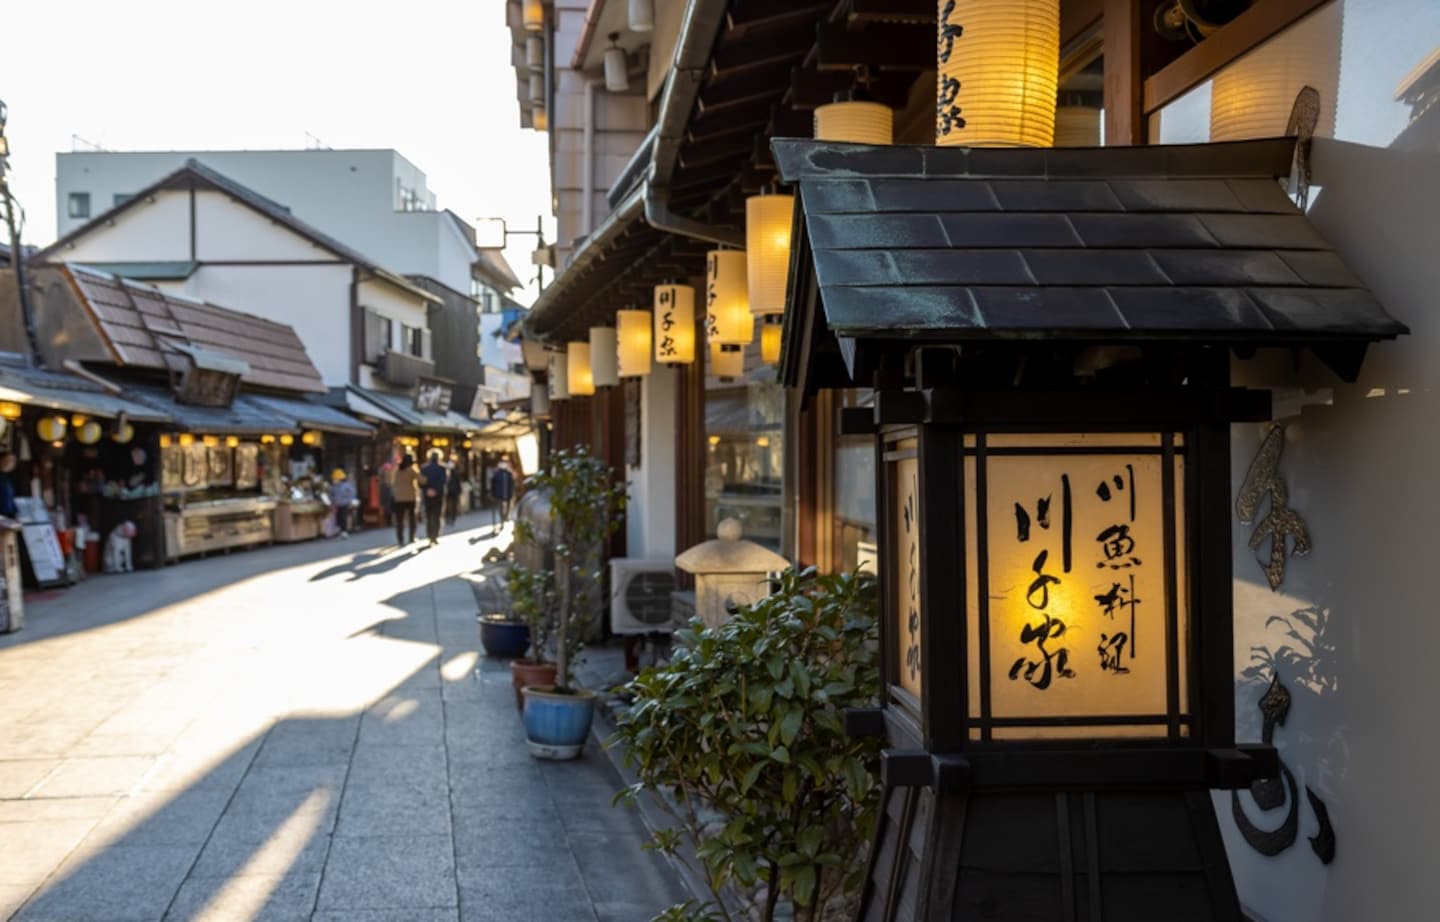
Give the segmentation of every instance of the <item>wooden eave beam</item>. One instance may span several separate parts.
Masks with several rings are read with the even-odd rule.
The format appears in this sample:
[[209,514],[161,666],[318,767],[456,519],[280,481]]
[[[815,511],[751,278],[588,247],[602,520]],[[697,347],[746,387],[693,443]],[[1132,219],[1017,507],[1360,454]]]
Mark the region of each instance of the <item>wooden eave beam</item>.
[[821,71],[838,70],[853,72],[855,67],[865,65],[873,71],[890,70],[916,72],[935,67],[935,31],[933,26],[891,23],[873,25],[861,30],[849,30],[843,23],[821,25],[816,38],[816,68]]
[[784,85],[791,69],[787,64],[752,72],[714,87],[707,86],[702,89],[697,102],[698,112],[703,114],[774,98]]
[[937,21],[938,5],[934,0],[850,0],[845,16],[847,21],[853,24],[882,23],[933,24]]

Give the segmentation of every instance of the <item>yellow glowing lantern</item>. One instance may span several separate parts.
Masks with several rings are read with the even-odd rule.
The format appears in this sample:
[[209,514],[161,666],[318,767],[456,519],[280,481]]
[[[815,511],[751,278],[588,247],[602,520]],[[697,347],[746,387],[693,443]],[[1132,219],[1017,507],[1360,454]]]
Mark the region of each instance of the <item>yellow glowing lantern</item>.
[[89,419],[89,417],[80,413],[71,414],[70,421],[70,426],[75,429],[78,429],[84,426]]
[[721,441],[721,436],[713,434],[707,437],[708,444],[713,448],[718,446]]
[[103,427],[98,421],[87,419],[75,429],[77,441],[85,445],[93,445],[99,442],[103,436]]
[[761,325],[761,360],[767,364],[775,364],[780,360],[783,330],[782,319],[779,315],[770,315],[765,318]]
[[1053,147],[1098,147],[1101,143],[1101,111],[1098,107],[1079,105],[1062,105],[1056,108],[1054,142]]
[[762,448],[768,448],[770,445],[770,439],[766,436],[760,436],[755,439],[755,446]]
[[814,113],[814,136],[816,140],[885,145],[893,144],[893,110],[882,104],[868,101],[850,100],[819,106]]
[[166,449],[171,447],[172,441],[171,437],[167,434],[161,434],[159,437],[159,448]]
[[749,300],[746,251],[741,250],[715,250],[707,254],[707,312],[706,327],[707,339],[710,343],[736,344],[743,345],[752,342],[754,337],[754,319],[750,311]]
[[593,385],[597,387],[608,387],[618,385],[619,381],[617,332],[615,328],[602,326],[590,328],[589,356]]
[[467,439],[462,442],[462,447],[466,449],[470,449],[473,447],[473,443],[471,439]]
[[18,419],[22,414],[23,410],[20,404],[8,401],[0,402],[0,418],[12,420]]
[[712,343],[710,348],[711,372],[715,376],[723,378],[737,378],[742,376],[744,372],[744,355],[743,346],[736,344],[730,344]]
[[119,444],[128,444],[133,440],[135,431],[132,425],[127,422],[122,421],[117,424],[111,437],[113,441]]
[[695,360],[695,291],[692,286],[680,284],[662,284],[654,288],[654,328],[653,337],[655,361],[667,364],[689,364]]
[[595,386],[590,361],[590,344],[586,342],[571,342],[567,344],[566,356],[568,389],[571,396],[589,396],[595,394]]
[[793,195],[763,194],[748,198],[746,202],[746,228],[748,293],[750,310],[757,315],[781,314],[784,310],[788,282],[794,203]]
[[1210,140],[1219,142],[1283,136],[1298,92],[1307,85],[1315,89],[1320,96],[1320,117],[1315,129],[1316,136],[1330,137],[1334,134],[1340,63],[1343,4],[1333,2],[1217,73],[1211,87]]
[[1053,143],[1059,59],[1059,0],[939,0],[936,144],[947,146],[994,147],[1049,147]]
[[544,132],[548,130],[548,118],[545,107],[534,107],[532,110],[532,126],[533,130]]
[[522,0],[522,23],[525,31],[538,32],[543,31],[545,18],[544,8],[542,0]]
[[42,417],[37,423],[37,432],[42,440],[52,442],[61,440],[65,437],[67,426],[67,420],[63,416]]
[[323,439],[321,433],[312,430],[306,431],[302,434],[302,444],[313,447],[320,445]]
[[177,439],[177,442],[180,447],[189,447],[193,445],[195,441],[194,435],[190,433],[180,433]]
[[260,442],[267,445],[276,443],[276,436],[269,434],[260,435]]
[[240,444],[240,439],[236,436],[228,436],[225,441],[226,446],[230,448],[237,448]]
[[293,434],[286,433],[279,436],[279,441],[282,446],[292,446],[295,440]]
[[203,437],[202,442],[206,448],[216,448],[220,446],[220,440],[218,436],[207,435]]
[[448,447],[450,443],[448,437],[436,436],[431,439],[431,443],[432,447],[443,448]]
[[631,309],[623,309],[616,312],[617,334],[617,356],[618,372],[621,377],[645,376],[651,374],[652,360],[652,316],[650,311]]
[[552,350],[547,354],[547,383],[550,400],[557,400],[568,399],[570,395],[568,380],[568,358],[566,353]]

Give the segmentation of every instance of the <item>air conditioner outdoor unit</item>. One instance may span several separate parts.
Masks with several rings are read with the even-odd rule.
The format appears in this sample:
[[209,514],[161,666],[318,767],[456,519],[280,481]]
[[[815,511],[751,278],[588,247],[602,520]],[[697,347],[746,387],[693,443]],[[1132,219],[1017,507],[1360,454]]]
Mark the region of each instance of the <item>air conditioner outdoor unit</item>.
[[645,634],[659,632],[673,632],[677,626],[672,619],[671,606],[671,594],[675,587],[674,566],[672,561],[617,558],[611,560],[611,630],[616,635]]

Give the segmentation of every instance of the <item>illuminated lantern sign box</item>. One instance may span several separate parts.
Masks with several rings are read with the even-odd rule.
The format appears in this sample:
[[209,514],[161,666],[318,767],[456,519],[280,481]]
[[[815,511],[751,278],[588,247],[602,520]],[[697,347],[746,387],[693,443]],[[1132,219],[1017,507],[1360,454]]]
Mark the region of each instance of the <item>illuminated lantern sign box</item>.
[[798,188],[794,275],[788,289],[780,380],[799,390],[869,387],[874,406],[841,410],[842,432],[873,435],[876,453],[884,691],[881,707],[848,715],[852,734],[884,736],[882,809],[858,918],[885,920],[1025,919],[1040,922],[1238,922],[1242,918],[1210,791],[1243,788],[1279,773],[1273,747],[1235,741],[1230,426],[1271,419],[1270,394],[1231,387],[1230,352],[1267,347],[1310,350],[1342,378],[1353,381],[1369,343],[1406,333],[1366,289],[1286,276],[1283,293],[1227,266],[1262,260],[1340,262],[1275,181],[1289,172],[1295,141],[1280,139],[1220,147],[1015,150],[880,147],[782,139],[772,143],[782,180]]

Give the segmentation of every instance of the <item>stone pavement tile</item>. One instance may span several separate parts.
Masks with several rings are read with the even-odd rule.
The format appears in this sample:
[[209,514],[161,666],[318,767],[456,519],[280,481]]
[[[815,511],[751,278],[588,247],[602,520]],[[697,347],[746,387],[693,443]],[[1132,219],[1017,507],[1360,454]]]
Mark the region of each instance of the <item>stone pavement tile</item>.
[[236,791],[228,812],[283,818],[298,810],[320,810],[337,805],[347,772],[347,765],[255,765],[247,772]]
[[431,908],[427,909],[352,910],[316,912],[311,918],[311,922],[458,922],[460,916],[457,908]]
[[20,798],[61,764],[59,759],[9,759],[0,761],[0,799]]
[[84,847],[88,848],[99,847],[117,842],[126,845],[203,845],[211,834],[231,798],[231,790],[215,787],[200,787],[178,792],[148,792],[132,797],[123,798],[97,825],[87,838]]
[[18,759],[63,756],[94,729],[96,721],[83,719],[78,721],[60,720],[38,724],[7,728],[7,733],[0,737],[0,759]]
[[338,838],[409,835],[449,835],[451,831],[451,809],[449,792],[443,788],[412,787],[403,785],[364,785],[350,784],[346,787],[335,829]]
[[436,742],[409,745],[364,743],[356,747],[346,785],[374,786],[379,785],[403,786],[446,789],[446,752],[443,744]]
[[319,872],[304,874],[240,876],[227,878],[188,878],[181,887],[164,918],[168,922],[229,922],[234,919],[250,922],[306,922],[312,914],[320,880]]
[[15,922],[75,922],[79,920],[105,920],[111,922],[161,919],[169,903],[179,888],[194,858],[194,848],[181,846],[129,846],[78,852],[63,864],[55,879],[39,892],[15,918]]
[[322,765],[347,763],[355,744],[359,721],[359,716],[347,718],[319,719],[291,718],[276,724],[265,737],[255,760],[256,766],[281,765]]
[[96,818],[47,821],[42,823],[22,823],[6,824],[3,830],[3,858],[0,862],[0,884],[11,885],[36,884],[63,862],[96,824]]
[[224,818],[203,848],[191,873],[195,877],[219,877],[318,873],[322,870],[330,844],[329,828],[319,824],[322,815],[312,814],[289,823],[256,823]]
[[544,920],[548,922],[597,922],[589,895],[574,869],[557,863],[524,868],[500,867],[462,868],[459,874],[461,922],[513,922],[517,920]]
[[[115,796],[99,796],[97,797],[17,799],[0,800],[0,823],[29,823],[67,820],[100,819],[122,798]],[[0,830],[0,843],[5,840],[4,830]]]
[[157,763],[154,757],[119,756],[115,757],[84,757],[65,760],[31,793],[38,796],[53,797],[80,797],[124,794],[137,787]]
[[665,856],[644,850],[645,839],[639,834],[617,835],[587,834],[571,834],[569,841],[587,888],[596,903],[622,904],[628,902],[642,901],[651,906],[650,915],[665,907],[684,900],[689,896]]
[[426,692],[389,698],[366,713],[361,722],[359,741],[368,744],[423,744],[443,741],[445,730],[444,714],[438,692]]
[[168,750],[173,744],[178,734],[173,730],[145,732],[105,733],[97,729],[72,746],[67,754],[73,757],[98,756],[156,756]]
[[9,919],[24,903],[31,896],[35,888],[29,885],[10,885],[0,884],[0,919]]
[[188,745],[183,748],[176,748],[157,757],[155,767],[143,780],[142,790],[153,791],[182,790],[200,786],[211,786],[235,788],[246,773],[259,747],[259,740],[238,748],[204,748]]
[[457,809],[454,815],[454,851],[461,869],[506,868],[576,867],[563,827],[556,816],[526,812],[533,809],[525,805],[516,805],[508,811],[511,815],[499,815],[494,807],[479,810]]
[[450,836],[399,836],[395,837],[338,839],[333,842],[321,887],[317,910],[430,908],[456,906],[457,898],[453,849]]
[[467,806],[489,805],[514,806],[550,805],[554,802],[549,788],[528,763],[514,764],[466,761],[451,761],[449,769],[450,784],[453,802],[458,805]]

